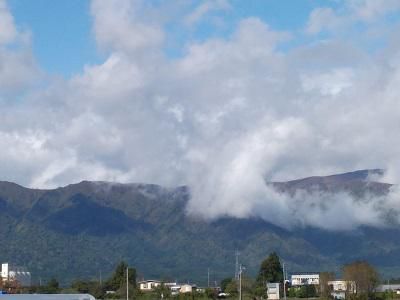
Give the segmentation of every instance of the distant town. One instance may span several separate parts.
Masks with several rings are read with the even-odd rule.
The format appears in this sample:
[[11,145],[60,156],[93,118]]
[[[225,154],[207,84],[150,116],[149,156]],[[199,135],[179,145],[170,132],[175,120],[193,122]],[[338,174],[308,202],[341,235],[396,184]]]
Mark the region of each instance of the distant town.
[[[32,284],[32,276],[30,271],[23,267],[8,263],[1,263],[0,297],[7,297],[7,295],[15,295],[36,297],[40,295],[63,294],[65,299],[221,299],[296,299],[300,298],[329,299],[391,299],[400,298],[400,280],[393,280],[382,283],[377,271],[366,261],[357,261],[343,266],[341,278],[330,272],[301,272],[288,274],[276,253],[271,253],[261,264],[259,272],[256,278],[252,278],[246,275],[244,266],[237,264],[234,277],[222,280],[218,285],[210,286],[210,282],[205,286],[200,286],[195,283],[170,282],[152,278],[138,280],[136,276],[136,270],[123,262],[118,265],[111,277],[103,281],[77,280],[67,287],[61,287],[55,277],[44,284]],[[86,294],[88,298],[70,298],[73,296]]]

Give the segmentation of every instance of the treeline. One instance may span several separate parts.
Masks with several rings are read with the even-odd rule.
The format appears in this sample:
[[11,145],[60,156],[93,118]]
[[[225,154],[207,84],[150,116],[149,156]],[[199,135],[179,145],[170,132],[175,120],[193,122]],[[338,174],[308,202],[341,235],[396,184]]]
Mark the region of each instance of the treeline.
[[[18,292],[41,293],[88,293],[99,299],[126,299],[127,289],[129,293],[129,299],[202,299],[233,298],[237,299],[239,295],[239,282],[241,287],[242,299],[247,300],[258,300],[267,299],[266,283],[281,283],[281,299],[285,291],[288,298],[310,298],[333,299],[332,294],[333,290],[330,282],[335,280],[335,274],[331,272],[320,272],[319,285],[312,285],[292,286],[288,283],[284,284],[283,270],[280,259],[276,253],[272,253],[261,263],[259,271],[255,278],[246,275],[246,271],[242,275],[240,281],[234,278],[227,278],[221,281],[220,286],[224,294],[219,296],[219,291],[212,289],[207,289],[201,293],[196,291],[192,293],[172,295],[170,290],[162,284],[150,292],[141,292],[136,283],[136,268],[129,267],[125,262],[121,262],[110,277],[102,282],[89,280],[76,280],[67,288],[61,288],[57,280],[52,278],[46,285],[33,286],[28,290],[22,290]],[[380,281],[378,273],[371,265],[364,261],[357,261],[343,266],[341,280],[349,283],[346,289],[346,299],[355,300],[361,300],[374,299],[379,300],[396,298],[396,293],[377,293],[376,289]],[[127,281],[127,271],[129,275]]]
[[21,289],[17,290],[17,293],[30,293],[47,294],[70,293],[87,293],[92,295],[98,299],[104,299],[106,298],[111,299],[115,298],[118,299],[122,298],[126,299],[127,285],[128,283],[128,291],[133,296],[137,294],[136,283],[136,269],[128,266],[125,262],[121,262],[116,268],[113,274],[103,282],[92,280],[76,280],[71,283],[70,287],[65,288],[60,286],[58,281],[54,278],[50,279],[45,285],[34,285],[29,288]]

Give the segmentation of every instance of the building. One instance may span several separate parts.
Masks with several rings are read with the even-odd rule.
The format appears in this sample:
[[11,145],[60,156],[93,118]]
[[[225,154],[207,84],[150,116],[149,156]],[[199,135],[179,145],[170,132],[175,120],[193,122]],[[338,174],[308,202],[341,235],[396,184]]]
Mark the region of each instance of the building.
[[317,273],[311,273],[309,274],[297,274],[291,275],[291,285],[293,286],[312,285],[319,285],[319,274]]
[[181,284],[180,293],[192,293],[196,288],[197,287],[189,284],[183,284],[182,286]]
[[139,284],[139,289],[142,291],[151,291],[160,286],[161,286],[161,281],[155,280],[147,280],[143,281],[140,281]]
[[22,287],[27,287],[31,286],[31,273],[24,268],[7,263],[3,263],[2,265],[1,272],[1,276],[3,281],[6,282],[12,282],[17,284]]
[[378,292],[384,292],[389,291],[396,292],[396,294],[399,294],[400,292],[400,284],[381,284],[383,285],[379,285],[376,290]]
[[280,298],[280,283],[267,283],[267,293],[268,299],[277,300],[281,299]]
[[171,295],[178,295],[180,293],[181,287],[180,285],[176,284],[173,286],[171,286],[169,287],[171,291]]
[[165,282],[164,285],[165,287],[170,288],[178,285],[178,283],[176,282]]
[[[168,282],[164,283],[158,280],[144,280],[139,282],[138,282],[140,290],[146,292],[153,291],[155,288],[163,286],[162,285],[170,290],[172,295],[176,295],[180,293],[191,293],[198,290],[196,285],[186,284],[179,284],[176,282]],[[205,288],[203,291],[205,292]]]
[[328,284],[331,288],[331,294],[334,299],[345,299],[347,294],[356,292],[356,287],[355,282],[351,282],[343,280],[335,280],[333,281],[328,281]]

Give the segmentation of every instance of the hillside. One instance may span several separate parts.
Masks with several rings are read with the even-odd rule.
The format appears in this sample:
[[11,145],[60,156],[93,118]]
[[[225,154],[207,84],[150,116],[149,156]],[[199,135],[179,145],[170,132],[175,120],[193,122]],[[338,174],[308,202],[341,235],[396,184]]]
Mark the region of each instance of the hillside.
[[[235,248],[241,252],[240,258],[250,274],[255,274],[261,260],[271,251],[277,251],[284,259],[290,271],[336,270],[342,263],[356,259],[367,259],[389,274],[400,274],[400,264],[397,259],[400,254],[400,242],[395,238],[400,233],[399,229],[377,229],[365,227],[349,232],[333,232],[309,227],[292,230],[282,229],[260,219],[221,218],[210,222],[190,217],[185,214],[185,205],[190,196],[187,187],[167,188],[149,184],[123,184],[85,181],[52,190],[38,190],[28,189],[9,182],[0,182],[0,260],[12,262],[27,266],[33,273],[34,279],[56,277],[65,283],[74,278],[98,278],[101,271],[103,277],[107,276],[119,260],[125,260],[136,267],[140,276],[198,282],[205,285],[208,267],[212,270],[211,280],[218,280],[234,274]],[[270,183],[280,192],[293,193],[298,189],[320,189],[333,192],[346,190],[359,196],[366,192],[381,195],[386,193],[391,185],[370,180],[372,174],[379,174],[380,170],[366,170],[324,177],[313,177],[288,182]]]

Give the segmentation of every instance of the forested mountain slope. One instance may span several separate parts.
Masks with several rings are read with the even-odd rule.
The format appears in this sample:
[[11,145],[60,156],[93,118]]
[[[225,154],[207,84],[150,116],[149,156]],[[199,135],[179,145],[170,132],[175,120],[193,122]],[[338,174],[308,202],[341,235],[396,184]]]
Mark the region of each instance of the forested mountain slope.
[[[64,284],[75,278],[98,278],[101,272],[105,277],[122,259],[138,269],[139,277],[173,279],[184,281],[194,281],[204,285],[207,279],[207,268],[211,268],[211,280],[218,280],[234,274],[235,250],[239,249],[241,262],[246,266],[246,272],[253,274],[257,271],[260,261],[272,251],[277,251],[285,261],[290,271],[337,270],[342,263],[356,259],[367,259],[389,274],[393,274],[400,270],[400,242],[397,238],[400,232],[397,227],[380,229],[364,227],[351,231],[330,231],[309,227],[286,229],[278,227],[258,218],[241,219],[226,217],[210,221],[186,215],[185,206],[191,195],[187,187],[167,188],[149,184],[122,184],[86,181],[51,190],[40,190],[28,189],[9,182],[0,182],[0,261],[8,261],[27,266],[32,272],[34,279],[56,277]],[[282,183],[270,183],[277,191],[290,194],[299,189],[319,189],[331,192],[346,191],[360,197],[366,192],[382,196],[389,191],[390,185],[370,180],[370,175],[382,172],[378,170],[367,170],[324,177],[314,177]]]

